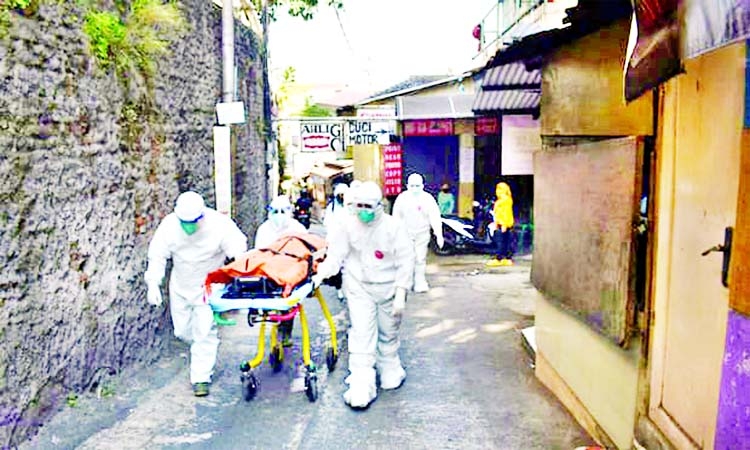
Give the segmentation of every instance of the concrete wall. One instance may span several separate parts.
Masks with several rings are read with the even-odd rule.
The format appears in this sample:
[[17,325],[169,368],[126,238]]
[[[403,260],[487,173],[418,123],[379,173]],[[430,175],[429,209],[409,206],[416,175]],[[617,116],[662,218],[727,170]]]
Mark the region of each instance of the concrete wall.
[[[170,211],[180,190],[200,190],[213,205],[212,128],[215,121],[214,106],[221,94],[220,10],[204,0],[187,0],[180,3],[192,28],[188,36],[172,45],[173,57],[161,59],[155,83],[155,108],[162,113],[159,120],[147,121],[136,108],[130,108],[118,78],[99,71],[88,51],[76,2],[44,2],[37,13],[27,18],[13,13],[8,37],[0,42],[0,267],[0,337],[0,421],[0,446],[11,446],[35,431],[33,426],[65,401],[67,394],[93,389],[107,377],[135,364],[154,360],[171,342],[171,327],[166,312],[146,306],[143,278],[148,243],[160,219]],[[236,135],[235,174],[236,218],[243,231],[252,234],[262,218],[265,195],[263,116],[264,87],[258,40],[245,29],[236,28],[239,91],[248,106],[248,124],[233,128]],[[135,132],[127,138],[122,119],[124,112],[134,113]],[[127,98],[139,97],[143,92],[136,89]]]
[[536,374],[545,385],[550,388],[587,430],[593,436],[608,448],[614,445],[619,449],[631,449],[635,424],[640,343],[636,341],[625,351],[595,332],[588,326],[561,309],[540,295],[536,301],[535,319],[536,341],[538,348]]

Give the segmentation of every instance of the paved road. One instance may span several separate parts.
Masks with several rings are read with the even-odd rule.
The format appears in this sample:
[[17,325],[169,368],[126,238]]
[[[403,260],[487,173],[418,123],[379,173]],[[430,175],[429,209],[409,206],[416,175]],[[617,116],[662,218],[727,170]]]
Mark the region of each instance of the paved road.
[[283,372],[274,374],[266,363],[260,370],[261,388],[255,400],[246,403],[240,396],[238,363],[256,349],[257,329],[243,324],[223,329],[217,376],[210,396],[204,399],[193,398],[187,379],[186,347],[176,342],[173,354],[156,365],[140,369],[108,386],[111,396],[80,398],[75,407],[65,407],[27,448],[134,449],[362,449],[366,448],[453,449],[569,449],[594,443],[533,375],[532,361],[521,345],[520,329],[533,323],[533,300],[535,292],[529,283],[529,263],[523,261],[511,268],[485,269],[479,256],[433,259],[428,267],[431,293],[410,296],[402,330],[402,357],[408,373],[406,383],[397,391],[383,392],[367,410],[355,413],[342,402],[346,372],[346,311],[330,290],[325,292],[339,328],[338,334],[344,349],[337,369],[328,375],[321,350],[327,340],[328,328],[314,299],[306,302],[314,335],[315,358],[321,368],[319,372],[320,399],[310,404],[303,391],[303,379],[297,367],[301,358],[298,320],[295,331],[295,347],[291,349]]

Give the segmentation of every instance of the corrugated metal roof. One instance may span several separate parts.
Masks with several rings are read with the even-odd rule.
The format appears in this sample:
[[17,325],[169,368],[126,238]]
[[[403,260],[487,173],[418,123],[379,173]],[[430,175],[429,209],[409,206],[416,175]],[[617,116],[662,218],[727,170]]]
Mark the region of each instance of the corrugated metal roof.
[[481,87],[473,102],[472,109],[476,113],[499,112],[509,113],[516,112],[528,113],[538,108],[541,96],[541,71],[537,69],[528,71],[523,63],[516,62],[487,69]]
[[489,86],[491,87],[536,84],[541,84],[541,71],[537,70],[527,71],[523,63],[517,62],[490,68],[484,76],[482,83],[482,88]]

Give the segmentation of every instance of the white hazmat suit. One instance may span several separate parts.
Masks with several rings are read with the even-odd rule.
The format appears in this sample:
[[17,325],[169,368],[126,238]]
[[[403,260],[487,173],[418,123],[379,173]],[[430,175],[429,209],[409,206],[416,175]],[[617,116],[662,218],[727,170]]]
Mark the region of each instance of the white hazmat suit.
[[174,212],[167,215],[159,225],[150,243],[148,251],[148,266],[144,277],[148,287],[148,302],[157,306],[162,303],[160,286],[164,277],[167,260],[171,258],[173,263],[169,284],[170,310],[175,336],[190,343],[190,380],[195,388],[196,383],[210,383],[215,363],[219,340],[211,309],[204,299],[204,283],[208,273],[222,266],[226,258],[235,258],[247,251],[247,239],[231,218],[205,206],[202,197],[197,193],[188,191],[178,197]]
[[298,221],[292,217],[293,208],[287,196],[278,196],[271,201],[268,207],[268,219],[262,223],[256,232],[254,246],[254,248],[264,248],[271,244],[284,234],[293,233],[307,233],[307,229]]
[[352,194],[352,206],[356,215],[346,216],[337,228],[337,234],[328,240],[327,258],[318,266],[318,272],[313,278],[313,283],[319,285],[321,281],[335,274],[344,266],[343,280],[351,324],[348,337],[349,365],[348,389],[344,395],[345,402],[356,409],[366,407],[376,396],[376,369],[380,373],[381,389],[395,389],[401,385],[406,376],[398,353],[400,345],[399,332],[402,312],[405,306],[406,291],[411,287],[414,263],[413,247],[403,224],[383,211],[381,190],[375,183],[365,182]]
[[401,220],[405,225],[410,238],[413,244],[416,259],[414,277],[414,292],[426,292],[430,289],[425,276],[427,251],[430,238],[430,227],[435,235],[437,245],[442,248],[444,242],[441,217],[439,207],[433,196],[423,190],[423,177],[418,174],[410,174],[407,183],[407,190],[403,192],[396,198],[393,209],[393,216]]

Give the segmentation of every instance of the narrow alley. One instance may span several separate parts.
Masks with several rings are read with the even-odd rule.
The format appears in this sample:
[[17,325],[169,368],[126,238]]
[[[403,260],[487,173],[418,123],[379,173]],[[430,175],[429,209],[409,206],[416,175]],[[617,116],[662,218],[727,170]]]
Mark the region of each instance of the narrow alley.
[[295,324],[295,346],[287,351],[286,367],[276,375],[267,363],[260,367],[260,389],[255,399],[247,403],[241,398],[238,363],[256,350],[258,327],[249,328],[242,320],[237,326],[224,328],[216,377],[210,397],[195,399],[187,381],[186,348],[177,343],[172,357],[120,379],[108,387],[112,395],[80,397],[74,406],[66,406],[25,448],[134,449],[235,449],[240,448],[281,449],[426,448],[433,449],[570,449],[594,443],[555,398],[534,378],[533,360],[523,345],[520,330],[532,324],[536,292],[529,282],[530,261],[521,259],[515,267],[485,269],[482,256],[455,256],[431,260],[428,270],[433,288],[429,293],[410,296],[402,330],[402,355],[408,376],[404,385],[396,391],[380,392],[376,401],[365,411],[352,411],[342,400],[347,372],[345,310],[329,287],[324,289],[337,324],[342,353],[335,371],[328,375],[321,350],[327,339],[327,326],[314,299],[307,300],[311,326],[314,331],[313,355],[319,366],[320,398],[311,404],[304,393],[303,379],[295,369],[301,359],[299,322]]

